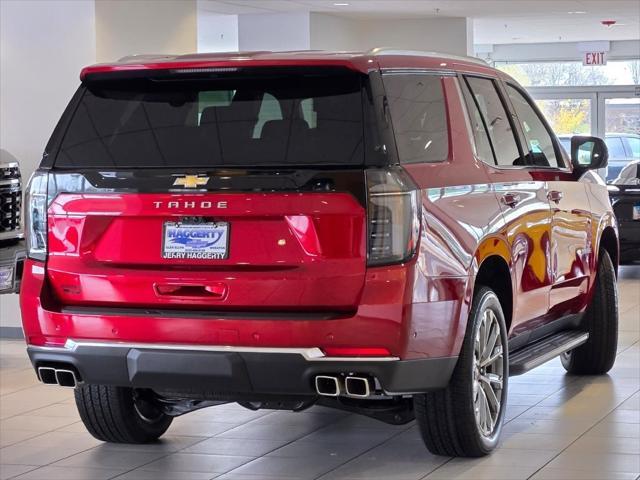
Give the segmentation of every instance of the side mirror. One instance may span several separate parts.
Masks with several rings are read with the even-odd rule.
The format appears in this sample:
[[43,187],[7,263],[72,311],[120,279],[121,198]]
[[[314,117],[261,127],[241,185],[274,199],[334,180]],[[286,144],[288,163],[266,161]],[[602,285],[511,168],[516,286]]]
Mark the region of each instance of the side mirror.
[[603,139],[591,136],[573,136],[571,139],[571,160],[574,170],[580,173],[591,169],[595,170],[605,168],[608,163],[608,149]]

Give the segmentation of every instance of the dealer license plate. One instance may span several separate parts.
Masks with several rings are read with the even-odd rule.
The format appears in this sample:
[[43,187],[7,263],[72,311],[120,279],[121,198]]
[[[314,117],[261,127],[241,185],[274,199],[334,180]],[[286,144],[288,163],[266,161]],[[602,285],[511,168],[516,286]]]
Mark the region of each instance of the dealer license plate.
[[228,222],[184,223],[178,222],[165,222],[163,229],[162,257],[166,259],[226,259],[228,254],[229,226]]

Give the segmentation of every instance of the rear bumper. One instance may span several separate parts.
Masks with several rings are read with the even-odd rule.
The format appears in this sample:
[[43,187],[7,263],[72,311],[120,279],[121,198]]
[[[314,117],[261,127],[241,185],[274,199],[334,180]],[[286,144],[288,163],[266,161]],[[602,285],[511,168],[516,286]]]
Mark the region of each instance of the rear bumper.
[[[238,347],[247,346],[265,348],[298,348],[317,347],[326,352],[341,348],[380,348],[403,360],[451,357],[457,356],[466,330],[468,279],[464,277],[449,277],[414,280],[414,264],[372,268],[367,271],[365,284],[355,311],[337,316],[321,310],[298,313],[290,311],[241,312],[236,310],[197,312],[184,308],[161,310],[151,304],[145,308],[117,308],[107,305],[68,306],[60,303],[52,291],[45,264],[28,259],[25,263],[20,295],[22,319],[26,340],[29,345],[50,346],[62,345],[69,339],[152,344],[219,345]],[[119,300],[112,290],[105,289],[105,298]]]
[[394,357],[359,358],[337,357],[326,357],[320,349],[276,348],[211,347],[195,345],[129,344],[113,342],[79,342],[69,341],[62,347],[28,346],[28,354],[35,368],[47,365],[60,365],[71,366],[85,383],[192,392],[214,392],[242,398],[264,395],[315,395],[314,382],[315,375],[348,373],[367,374],[376,377],[385,391],[391,394],[409,394],[444,388],[448,383],[456,363],[457,357],[451,357],[411,360],[400,360]]

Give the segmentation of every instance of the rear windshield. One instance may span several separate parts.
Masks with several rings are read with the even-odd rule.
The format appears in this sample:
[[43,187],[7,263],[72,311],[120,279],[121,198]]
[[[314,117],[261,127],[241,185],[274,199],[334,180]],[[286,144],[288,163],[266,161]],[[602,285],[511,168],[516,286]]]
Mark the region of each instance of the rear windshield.
[[365,157],[365,134],[364,105],[369,100],[363,88],[364,78],[356,73],[240,76],[185,80],[162,80],[146,78],[93,82],[85,85],[85,91],[65,133],[55,163],[56,167],[176,167],[326,165],[362,165]]

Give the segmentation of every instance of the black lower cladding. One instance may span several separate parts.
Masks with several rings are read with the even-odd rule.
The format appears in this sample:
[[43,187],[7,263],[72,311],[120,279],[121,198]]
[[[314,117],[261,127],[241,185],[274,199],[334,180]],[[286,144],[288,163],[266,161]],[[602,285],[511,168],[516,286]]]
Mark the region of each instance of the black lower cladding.
[[316,375],[354,373],[375,376],[385,391],[395,394],[406,394],[442,388],[446,386],[456,363],[456,357],[397,361],[354,360],[350,361],[309,361],[297,353],[221,352],[190,350],[169,350],[120,346],[98,347],[78,345],[74,350],[28,347],[28,352],[34,367],[49,365],[71,365],[85,383],[188,392],[214,392],[220,398],[225,397],[229,400],[259,398],[265,395],[272,396],[315,395],[314,380]]

